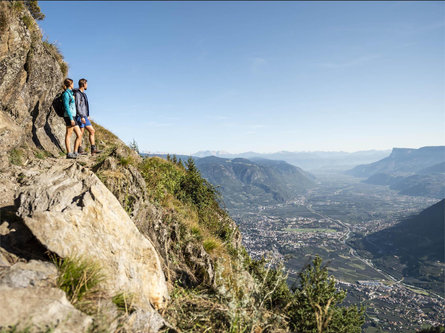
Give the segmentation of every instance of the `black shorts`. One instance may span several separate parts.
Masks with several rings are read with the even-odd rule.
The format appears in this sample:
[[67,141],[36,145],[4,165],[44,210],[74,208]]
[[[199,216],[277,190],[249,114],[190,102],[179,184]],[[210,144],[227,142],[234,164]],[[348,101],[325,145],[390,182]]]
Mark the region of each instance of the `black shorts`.
[[[67,127],[71,127],[72,126],[71,121],[69,117],[63,117],[64,120]],[[75,125],[77,125],[76,121],[75,120]]]

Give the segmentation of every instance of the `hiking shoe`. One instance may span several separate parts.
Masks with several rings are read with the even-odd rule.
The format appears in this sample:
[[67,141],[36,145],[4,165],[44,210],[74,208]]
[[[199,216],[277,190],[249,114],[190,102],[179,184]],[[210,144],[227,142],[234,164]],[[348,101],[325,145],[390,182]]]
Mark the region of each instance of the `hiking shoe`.
[[75,159],[77,158],[77,154],[73,153],[68,153],[66,156],[67,159]]
[[102,152],[101,150],[97,150],[96,146],[94,145],[92,145],[91,148],[91,155],[97,154]]
[[79,146],[77,154],[78,153],[80,155],[86,155],[87,154],[84,150],[82,146]]

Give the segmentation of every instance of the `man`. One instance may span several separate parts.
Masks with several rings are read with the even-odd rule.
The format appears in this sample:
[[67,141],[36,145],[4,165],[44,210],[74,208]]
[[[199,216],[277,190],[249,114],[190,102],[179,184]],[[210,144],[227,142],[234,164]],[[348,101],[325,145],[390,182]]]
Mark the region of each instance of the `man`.
[[[80,128],[83,137],[84,132],[86,127],[89,133],[89,139],[91,146],[91,154],[93,155],[101,152],[97,150],[95,143],[95,130],[92,125],[90,121],[89,114],[89,105],[87,96],[85,93],[88,84],[86,79],[83,78],[78,81],[79,88],[74,90],[75,101],[76,109],[76,121]],[[82,147],[79,147],[79,154],[84,154]]]

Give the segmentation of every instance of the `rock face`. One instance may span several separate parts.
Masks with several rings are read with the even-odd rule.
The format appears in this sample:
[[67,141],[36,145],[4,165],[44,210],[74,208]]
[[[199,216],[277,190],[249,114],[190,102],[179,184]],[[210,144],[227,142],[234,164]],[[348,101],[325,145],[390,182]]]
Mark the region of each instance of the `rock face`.
[[82,313],[73,307],[67,299],[63,291],[55,287],[55,281],[57,274],[57,270],[55,266],[46,262],[32,260],[27,263],[19,262],[10,267],[0,267],[0,297],[2,310],[0,312],[0,328],[13,327],[17,325],[16,329],[23,330],[29,330],[32,332],[41,332],[51,329],[51,332],[59,333],[70,332],[86,332],[92,322],[92,318]]
[[63,77],[61,66],[54,49],[50,44],[42,41],[40,31],[33,19],[25,23],[24,17],[32,17],[26,8],[14,9],[11,3],[2,0],[0,4],[0,139],[2,143],[2,150],[6,151],[26,141],[38,147],[57,154],[62,146],[65,128],[63,122],[51,109],[52,101],[61,88]]
[[158,255],[151,242],[140,233],[125,211],[114,196],[92,172],[74,162],[55,160],[48,159],[37,166],[40,173],[24,172],[23,185],[17,194],[19,207],[17,212],[30,230],[45,247],[62,257],[73,256],[86,256],[98,262],[103,268],[106,278],[102,286],[113,295],[123,291],[135,295],[135,305],[146,310],[152,309],[150,303],[156,308],[163,308],[168,300],[167,286]]

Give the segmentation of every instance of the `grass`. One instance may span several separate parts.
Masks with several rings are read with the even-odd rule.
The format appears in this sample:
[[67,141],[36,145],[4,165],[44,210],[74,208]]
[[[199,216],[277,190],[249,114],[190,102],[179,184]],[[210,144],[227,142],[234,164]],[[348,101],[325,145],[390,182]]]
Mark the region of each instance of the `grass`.
[[135,309],[133,306],[134,301],[134,297],[132,294],[124,293],[126,292],[121,292],[112,297],[112,302],[116,305],[119,310],[124,312],[127,314],[131,313],[135,311]]
[[48,51],[57,61],[60,67],[60,69],[64,77],[66,77],[68,73],[69,68],[68,64],[64,61],[64,58],[60,50],[56,44],[52,43],[47,40],[45,40],[44,42],[43,40],[43,45]]
[[[9,326],[5,328],[0,328],[0,333],[27,333],[36,332],[36,329],[34,329],[33,325],[24,327],[25,328],[18,328],[20,324],[14,324],[16,325]],[[37,328],[39,333],[49,333],[54,332],[54,328],[52,327],[48,327],[46,328]]]
[[23,23],[24,23],[28,30],[32,31],[34,28],[34,21],[32,17],[28,15],[23,15],[21,19]]
[[65,292],[69,301],[74,305],[84,312],[90,312],[94,306],[93,304],[100,296],[101,291],[99,285],[105,278],[102,272],[100,265],[92,260],[80,257],[69,257],[65,258],[54,258],[53,260],[59,271],[59,275],[57,281],[57,286]]
[[221,243],[216,240],[217,239],[212,238],[208,238],[203,241],[203,246],[206,251],[207,252],[209,253],[218,248],[221,246]]
[[24,154],[21,148],[13,148],[9,153],[9,160],[11,164],[18,165],[23,165]]
[[39,150],[34,152],[35,157],[39,159],[44,159],[50,156],[51,156],[51,154],[44,150]]

